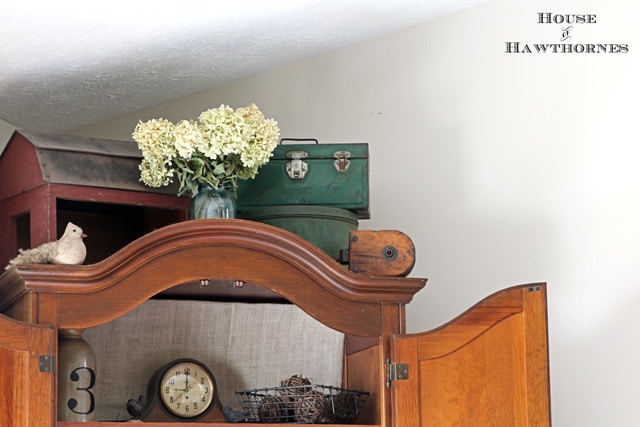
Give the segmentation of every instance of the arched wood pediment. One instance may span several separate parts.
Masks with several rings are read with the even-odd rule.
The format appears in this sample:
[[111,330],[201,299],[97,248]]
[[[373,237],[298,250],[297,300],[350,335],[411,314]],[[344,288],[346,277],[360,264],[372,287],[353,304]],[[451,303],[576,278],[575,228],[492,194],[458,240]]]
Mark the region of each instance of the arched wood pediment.
[[118,317],[139,305],[149,298],[175,286],[196,281],[208,281],[213,286],[221,280],[230,280],[257,286],[276,292],[328,326],[346,333],[369,336],[379,336],[382,326],[381,304],[406,304],[425,284],[425,279],[374,277],[353,273],[307,241],[282,229],[252,221],[211,219],[182,222],[158,229],[138,239],[99,263],[81,266],[20,265],[0,277],[0,298],[5,300],[3,305],[25,292],[54,293],[58,296],[58,328],[83,328],[101,324]]

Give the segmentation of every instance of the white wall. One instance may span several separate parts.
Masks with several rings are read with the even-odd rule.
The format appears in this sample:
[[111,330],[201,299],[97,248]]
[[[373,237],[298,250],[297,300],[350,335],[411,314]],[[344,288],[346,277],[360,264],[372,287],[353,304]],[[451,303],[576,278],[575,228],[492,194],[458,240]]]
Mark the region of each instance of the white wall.
[[[407,309],[410,331],[429,329],[452,318],[485,296],[507,286],[537,281],[548,281],[553,422],[557,426],[638,426],[636,381],[640,378],[638,326],[640,322],[640,184],[638,123],[640,29],[636,24],[640,6],[636,1],[529,1],[497,0],[396,34],[298,63],[148,111],[77,132],[100,137],[128,138],[137,120],[163,115],[173,119],[196,116],[200,110],[226,103],[236,107],[255,101],[267,115],[278,119],[285,137],[317,137],[323,142],[369,142],[371,151],[372,220],[361,223],[361,229],[400,229],[411,236],[417,247],[417,262],[413,275],[431,278]],[[566,13],[596,13],[598,24],[574,28],[572,43],[629,43],[628,54],[580,55],[505,55],[505,41],[558,43],[560,26],[536,24],[537,12]]]

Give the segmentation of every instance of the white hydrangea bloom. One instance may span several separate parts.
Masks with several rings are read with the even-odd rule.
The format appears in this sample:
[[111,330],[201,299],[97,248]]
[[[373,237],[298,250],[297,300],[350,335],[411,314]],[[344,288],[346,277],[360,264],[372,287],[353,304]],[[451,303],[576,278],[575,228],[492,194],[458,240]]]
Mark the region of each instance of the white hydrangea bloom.
[[143,159],[140,165],[141,179],[148,186],[157,187],[171,183],[174,175],[178,176],[180,184],[179,195],[201,182],[216,186],[220,184],[227,185],[235,192],[237,179],[250,179],[255,177],[260,166],[268,162],[278,142],[279,132],[277,122],[272,119],[265,119],[262,113],[255,104],[235,110],[225,105],[202,112],[197,121],[181,120],[176,125],[163,118],[138,123],[132,135],[142,152]]
[[193,121],[182,120],[176,125],[174,130],[175,140],[175,148],[179,156],[185,159],[189,159],[194,153],[197,147],[203,144],[204,139],[200,127]]

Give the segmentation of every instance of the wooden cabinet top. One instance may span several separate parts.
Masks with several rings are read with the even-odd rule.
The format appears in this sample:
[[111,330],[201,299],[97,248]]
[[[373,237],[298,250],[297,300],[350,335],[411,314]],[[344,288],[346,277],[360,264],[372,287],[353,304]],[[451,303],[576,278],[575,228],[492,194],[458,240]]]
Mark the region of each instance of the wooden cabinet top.
[[[4,311],[27,295],[39,294],[39,305],[54,298],[56,315],[47,318],[61,328],[85,328],[101,324],[119,317],[153,296],[175,286],[193,283],[200,284],[203,288],[221,286],[230,282],[239,290],[244,286],[253,286],[275,292],[328,326],[346,333],[362,336],[380,336],[383,325],[382,306],[386,304],[404,305],[410,301],[415,293],[425,286],[426,279],[413,278],[377,277],[353,273],[307,241],[282,229],[255,222],[235,219],[227,220],[214,219],[182,222],[158,229],[136,240],[111,256],[95,264],[78,266],[42,265],[20,265],[0,275],[0,310]],[[43,308],[30,300],[28,320],[35,324],[44,322],[37,312]]]

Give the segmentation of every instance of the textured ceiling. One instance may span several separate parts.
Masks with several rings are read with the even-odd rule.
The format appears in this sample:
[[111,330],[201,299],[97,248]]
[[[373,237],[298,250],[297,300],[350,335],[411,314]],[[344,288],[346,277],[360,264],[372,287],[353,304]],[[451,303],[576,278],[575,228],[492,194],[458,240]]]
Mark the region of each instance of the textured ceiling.
[[169,100],[199,92],[229,81],[272,69],[297,60],[409,27],[487,0],[216,0],[202,1],[186,0],[175,2],[140,0],[97,2],[82,0],[7,1],[0,3],[0,118],[16,127],[46,132],[61,133],[113,118]]

